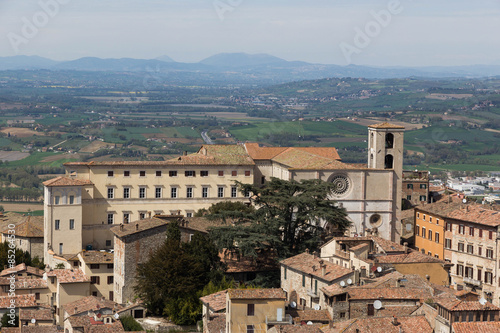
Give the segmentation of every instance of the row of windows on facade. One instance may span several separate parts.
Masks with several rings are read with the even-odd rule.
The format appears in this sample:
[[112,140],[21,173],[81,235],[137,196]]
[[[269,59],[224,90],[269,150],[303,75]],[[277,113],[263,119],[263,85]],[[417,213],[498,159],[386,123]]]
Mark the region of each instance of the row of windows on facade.
[[[192,170],[188,170],[184,172],[185,177],[196,177],[196,171]],[[179,172],[175,170],[168,171],[169,177],[177,177]],[[209,171],[203,170],[199,173],[201,177],[209,177]],[[160,170],[156,170],[154,175],[157,177],[161,177],[164,173]],[[143,171],[139,171],[139,177],[146,177],[147,174],[145,170],[141,170]],[[238,170],[231,170],[231,176],[234,177],[238,176]],[[222,177],[225,175],[224,170],[218,170],[217,172],[218,176]],[[114,177],[115,175],[114,171],[111,170],[107,172],[108,177]],[[251,176],[251,170],[245,170],[243,174],[247,177]],[[130,171],[123,171],[123,177],[130,177]]]
[[[470,226],[468,228],[468,235],[471,236],[475,236],[475,231],[477,228],[478,232],[478,237],[481,238],[483,237],[483,233],[483,229]],[[464,225],[458,225],[458,233],[464,235],[466,234],[466,226]],[[451,223],[446,223],[445,226],[445,230],[450,232],[453,231],[453,224]],[[433,218],[432,216],[428,216],[428,221],[429,223],[433,223]],[[489,239],[493,239],[493,231],[489,231]],[[422,220],[426,222],[426,214],[423,214]],[[436,218],[435,224],[439,225],[440,219]],[[417,213],[417,218],[420,218],[420,213]],[[418,234],[418,230],[419,226],[417,224],[417,236]]]
[[[170,189],[170,198],[176,198],[180,197],[179,187],[173,186]],[[186,186],[185,197],[187,198],[194,198],[194,186]],[[142,199],[147,198],[147,188],[139,186],[138,198]],[[217,186],[217,198],[225,198],[225,186]],[[131,187],[123,187],[123,199],[131,199]],[[202,186],[201,191],[201,198],[209,198],[209,186]],[[107,192],[107,199],[115,199],[115,188],[111,187],[108,187]],[[155,198],[163,198],[163,187],[155,187]],[[231,186],[231,193],[230,197],[235,199],[238,195],[238,191],[236,186]],[[250,195],[248,192],[243,195],[248,198]]]
[[[495,311],[480,311],[468,312],[465,311],[461,312],[452,312],[454,322],[478,322],[495,321]],[[450,320],[450,312],[439,306],[439,316],[446,319]]]
[[[419,197],[419,201],[426,202],[427,200],[427,196],[423,195],[420,195]],[[406,199],[409,201],[413,200],[412,199],[412,195],[407,195]]]
[[[420,189],[427,189],[427,184],[420,184]],[[414,188],[414,184],[407,184],[407,189],[412,189]]]
[[[484,280],[482,272],[483,273],[481,268],[476,269],[476,275],[474,275],[474,269],[473,267],[465,266],[461,264],[457,264],[456,269],[456,275],[467,278],[472,279],[483,282],[487,284],[493,284],[493,272],[489,272],[489,271],[484,272]],[[499,284],[500,282],[500,277],[499,279]]]

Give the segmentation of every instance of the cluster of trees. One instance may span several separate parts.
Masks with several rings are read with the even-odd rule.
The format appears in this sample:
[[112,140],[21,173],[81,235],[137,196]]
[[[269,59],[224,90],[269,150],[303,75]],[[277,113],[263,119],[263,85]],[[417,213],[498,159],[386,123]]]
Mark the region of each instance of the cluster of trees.
[[[29,266],[36,267],[43,269],[45,268],[45,263],[44,265],[43,259],[37,258],[39,257],[32,258],[29,252],[21,250],[16,248],[15,251],[15,264],[17,265],[23,263]],[[8,257],[8,252],[10,248],[8,242],[0,243],[0,267],[2,267],[9,266]]]
[[39,201],[42,195],[42,191],[36,188],[18,188],[4,187],[0,187],[0,199],[4,201],[26,201],[30,202],[35,201]]

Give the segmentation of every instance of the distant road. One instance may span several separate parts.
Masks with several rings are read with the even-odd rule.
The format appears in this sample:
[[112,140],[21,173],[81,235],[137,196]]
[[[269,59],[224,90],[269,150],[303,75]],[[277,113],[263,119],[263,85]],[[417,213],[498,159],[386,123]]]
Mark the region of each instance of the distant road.
[[206,144],[212,145],[214,144],[212,140],[208,137],[207,132],[208,131],[203,131],[201,134],[202,138]]

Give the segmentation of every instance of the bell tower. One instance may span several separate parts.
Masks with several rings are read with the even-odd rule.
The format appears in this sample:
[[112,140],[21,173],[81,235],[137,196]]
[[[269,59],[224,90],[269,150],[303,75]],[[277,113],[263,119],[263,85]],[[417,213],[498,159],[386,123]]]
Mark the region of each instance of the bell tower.
[[368,127],[368,168],[380,170],[392,170],[393,174],[393,192],[396,196],[392,198],[395,200],[392,223],[392,240],[398,242],[401,234],[401,225],[400,221],[402,201],[402,175],[403,171],[404,127],[392,124],[387,123],[375,124]]

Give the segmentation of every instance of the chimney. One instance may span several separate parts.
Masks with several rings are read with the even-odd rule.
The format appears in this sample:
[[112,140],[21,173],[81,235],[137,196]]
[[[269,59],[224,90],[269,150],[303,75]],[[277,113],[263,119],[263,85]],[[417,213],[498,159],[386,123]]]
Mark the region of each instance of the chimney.
[[187,156],[187,153],[189,152],[185,151],[183,152],[183,156]]
[[309,254],[310,253],[308,248],[306,248],[305,253]]
[[392,323],[394,326],[398,326],[400,324],[397,319],[396,316],[393,316],[393,320]]
[[123,223],[121,223],[120,226],[120,231],[123,231],[124,225],[123,227]]
[[397,279],[396,282],[396,286],[397,288],[401,287],[400,282],[401,282],[400,279]]
[[314,264],[312,267],[313,272],[317,271],[316,270],[316,266]]
[[318,251],[314,251],[313,254],[314,258],[318,258],[319,256]]
[[139,225],[137,222],[136,227],[136,231],[140,230],[139,229]]
[[326,265],[322,265],[324,266],[321,266],[322,270],[322,276],[325,276],[326,274]]
[[75,315],[76,314],[78,310],[78,307],[75,307],[74,310]]

